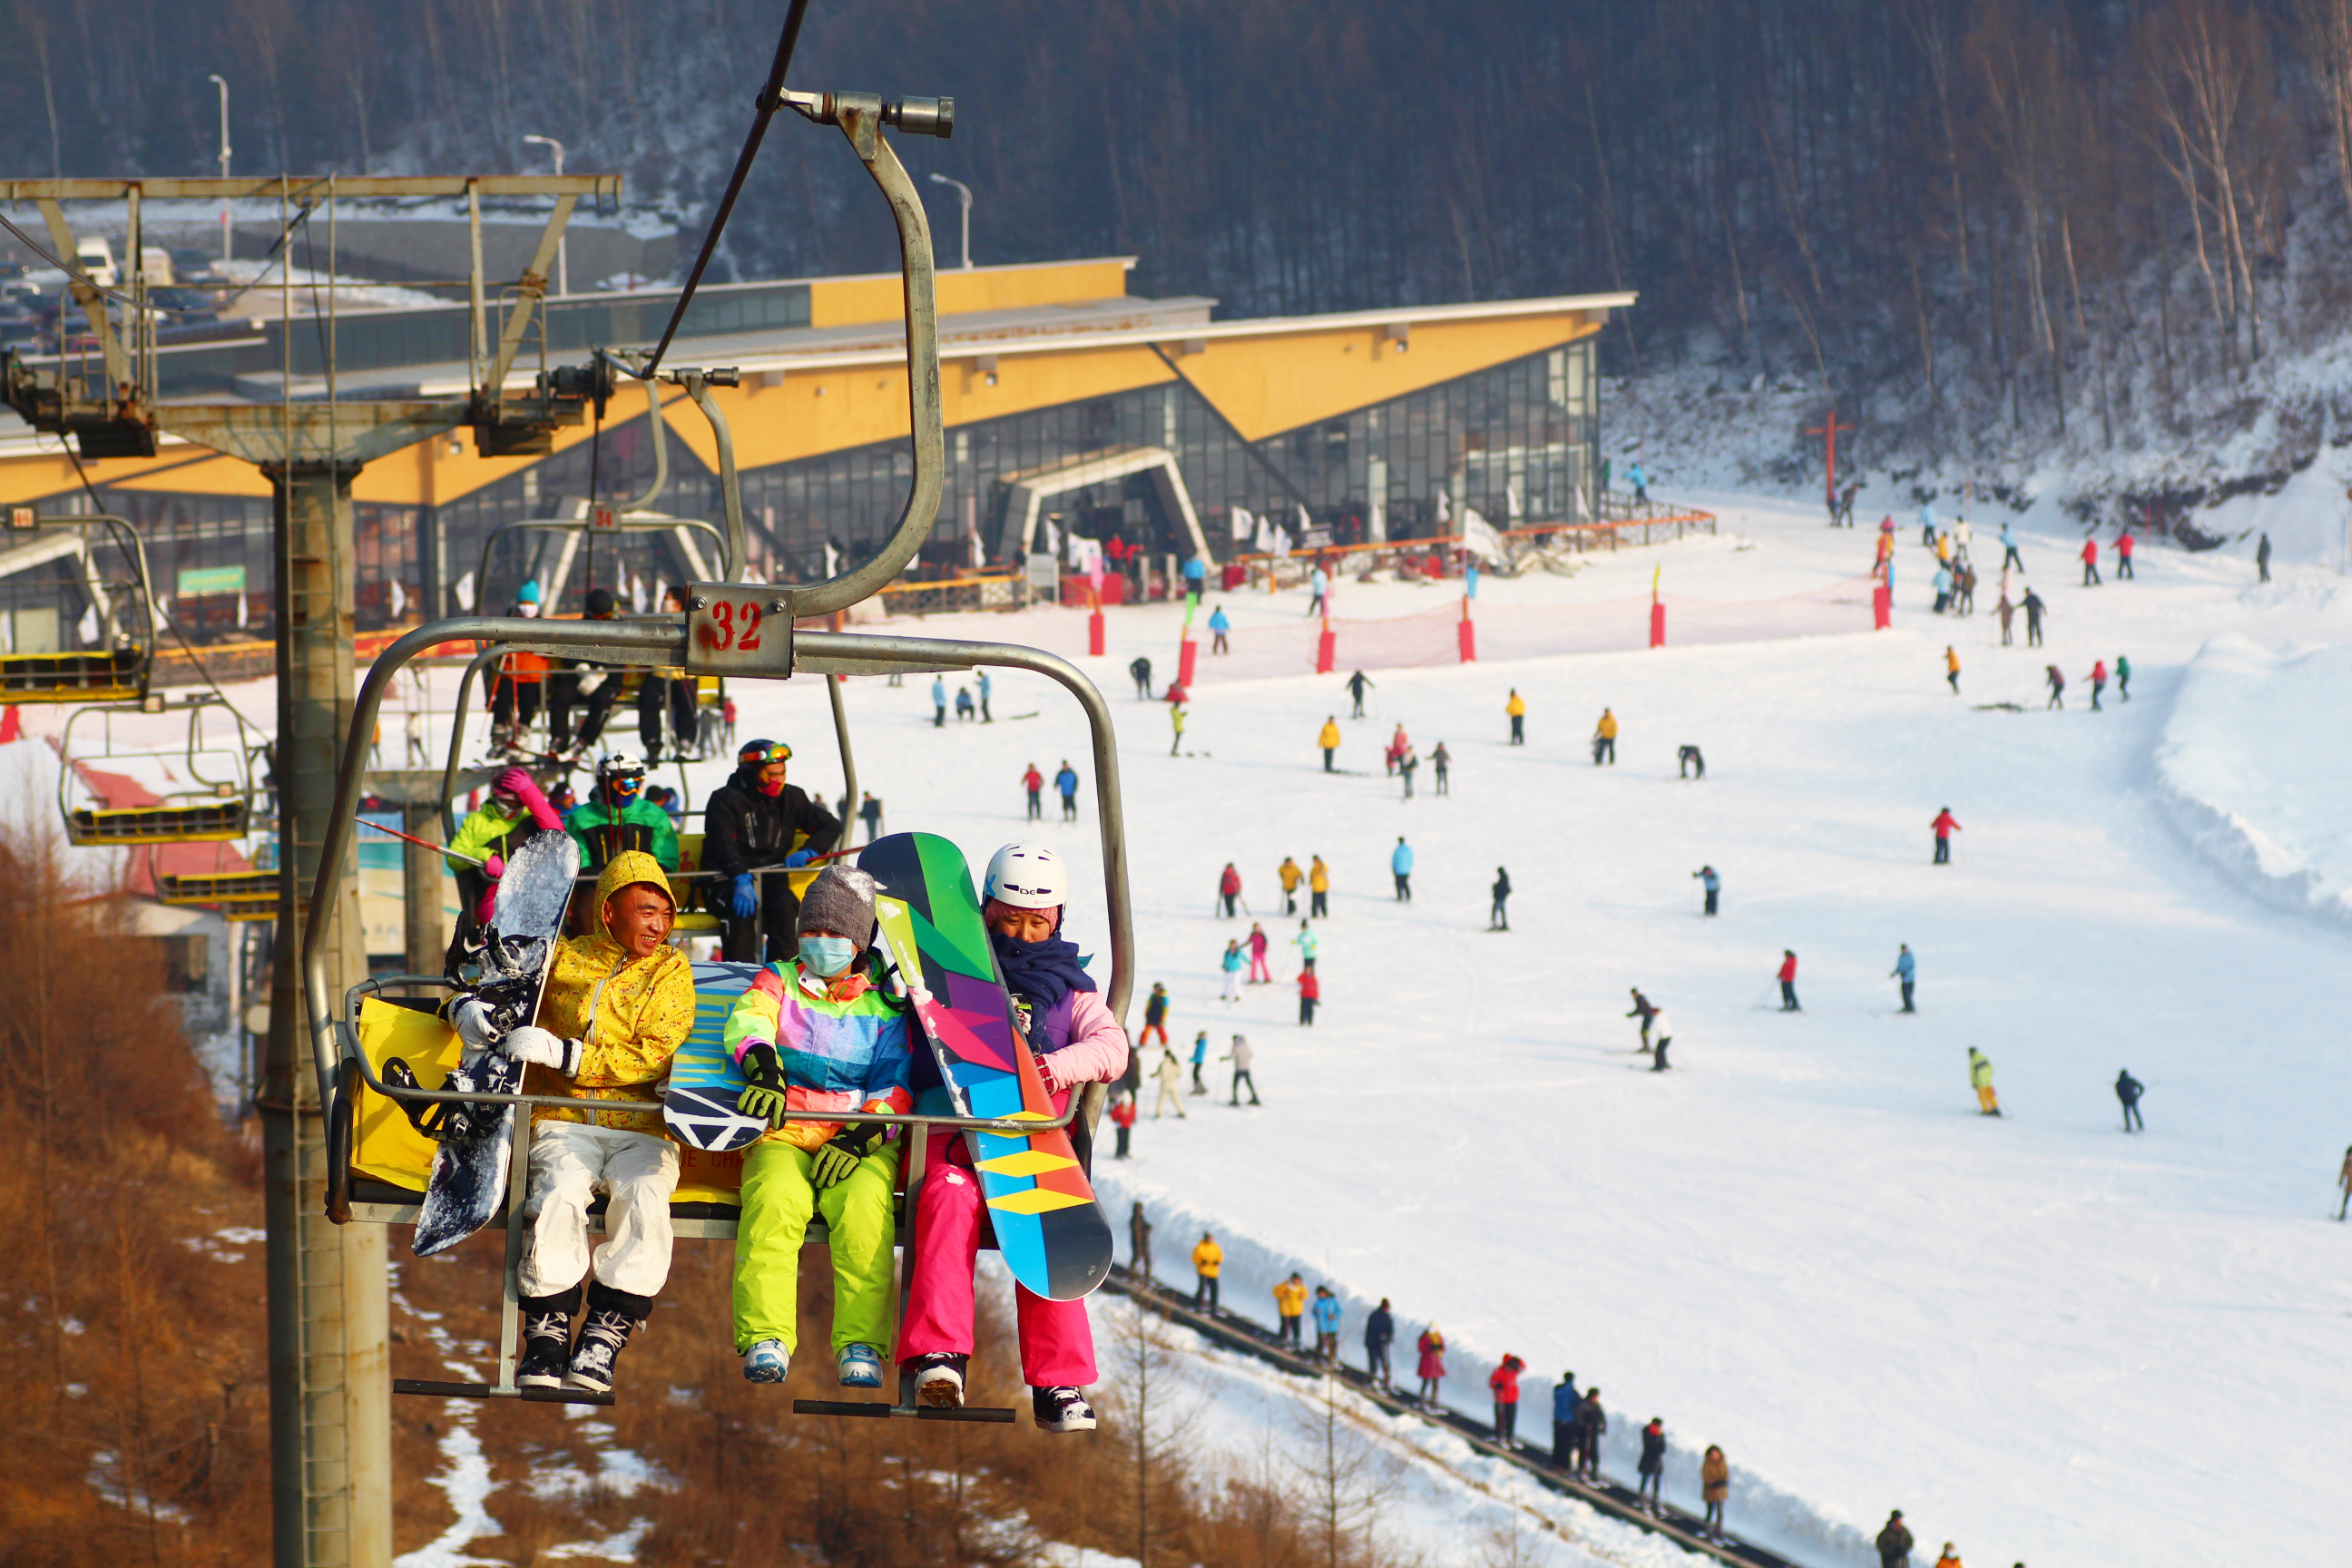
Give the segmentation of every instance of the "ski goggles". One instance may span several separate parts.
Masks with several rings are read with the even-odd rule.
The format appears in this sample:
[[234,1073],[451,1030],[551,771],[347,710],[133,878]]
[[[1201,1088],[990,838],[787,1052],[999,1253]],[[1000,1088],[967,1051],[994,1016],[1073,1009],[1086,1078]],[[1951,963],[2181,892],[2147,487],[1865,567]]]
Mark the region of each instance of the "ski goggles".
[[636,795],[644,785],[644,776],[642,773],[627,773],[614,775],[606,780],[606,786],[614,795],[625,797]]
[[739,765],[763,765],[770,763],[787,763],[793,756],[793,748],[788,744],[778,742],[757,741],[747,744],[739,753]]

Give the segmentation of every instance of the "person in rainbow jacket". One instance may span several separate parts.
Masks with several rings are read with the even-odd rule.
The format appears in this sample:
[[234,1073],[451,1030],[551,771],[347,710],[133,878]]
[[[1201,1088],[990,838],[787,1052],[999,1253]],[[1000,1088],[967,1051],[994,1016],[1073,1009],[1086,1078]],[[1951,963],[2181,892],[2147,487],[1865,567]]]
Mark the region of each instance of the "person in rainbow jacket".
[[[748,1382],[782,1383],[797,1340],[796,1308],[800,1253],[811,1215],[821,1214],[828,1226],[835,1293],[832,1342],[842,1387],[879,1387],[882,1349],[890,1340],[894,1235],[893,1197],[899,1155],[892,1129],[854,1120],[858,1113],[904,1113],[910,1110],[908,1004],[883,990],[880,953],[873,950],[876,881],[869,874],[836,864],[812,882],[798,907],[796,955],[766,964],[729,1014],[724,1042],[748,1080],[738,1107],[772,1127],[745,1154],[733,1285],[734,1336]],[[839,1111],[844,1120],[786,1121],[786,1111]]]

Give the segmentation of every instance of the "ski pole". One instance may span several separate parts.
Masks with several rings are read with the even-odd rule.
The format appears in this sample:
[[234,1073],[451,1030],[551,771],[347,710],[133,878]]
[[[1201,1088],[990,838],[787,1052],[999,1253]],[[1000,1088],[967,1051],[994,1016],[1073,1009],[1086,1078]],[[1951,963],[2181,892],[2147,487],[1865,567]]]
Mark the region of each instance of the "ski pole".
[[466,855],[363,817],[359,820],[362,825],[455,859],[478,867],[484,867],[487,863],[484,859]]

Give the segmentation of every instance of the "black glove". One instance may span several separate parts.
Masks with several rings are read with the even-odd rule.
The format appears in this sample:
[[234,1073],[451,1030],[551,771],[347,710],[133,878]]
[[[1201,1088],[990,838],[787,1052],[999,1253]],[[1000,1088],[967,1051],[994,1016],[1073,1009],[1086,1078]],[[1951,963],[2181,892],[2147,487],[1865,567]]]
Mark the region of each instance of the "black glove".
[[785,1124],[786,1086],[774,1046],[761,1042],[747,1047],[740,1063],[749,1085],[739,1096],[738,1109],[743,1115],[766,1121],[772,1129],[781,1130]]
[[846,1126],[813,1153],[812,1180],[820,1190],[828,1189],[849,1176],[880,1140],[884,1130],[879,1124],[866,1123]]

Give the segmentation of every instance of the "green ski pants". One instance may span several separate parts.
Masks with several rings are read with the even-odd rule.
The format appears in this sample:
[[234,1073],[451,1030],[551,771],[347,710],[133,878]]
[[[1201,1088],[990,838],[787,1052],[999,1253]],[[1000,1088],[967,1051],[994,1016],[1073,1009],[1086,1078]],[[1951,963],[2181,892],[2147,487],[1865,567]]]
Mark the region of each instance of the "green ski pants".
[[812,1215],[822,1214],[829,1231],[835,1291],[832,1344],[836,1352],[852,1342],[871,1345],[887,1359],[892,1337],[894,1220],[892,1193],[898,1162],[897,1144],[886,1144],[865,1158],[848,1178],[821,1192],[811,1182],[812,1154],[781,1140],[764,1139],[752,1146],[744,1163],[732,1296],[736,1350],[740,1353],[766,1339],[780,1341],[790,1352],[797,1347],[796,1305],[800,1254]]

